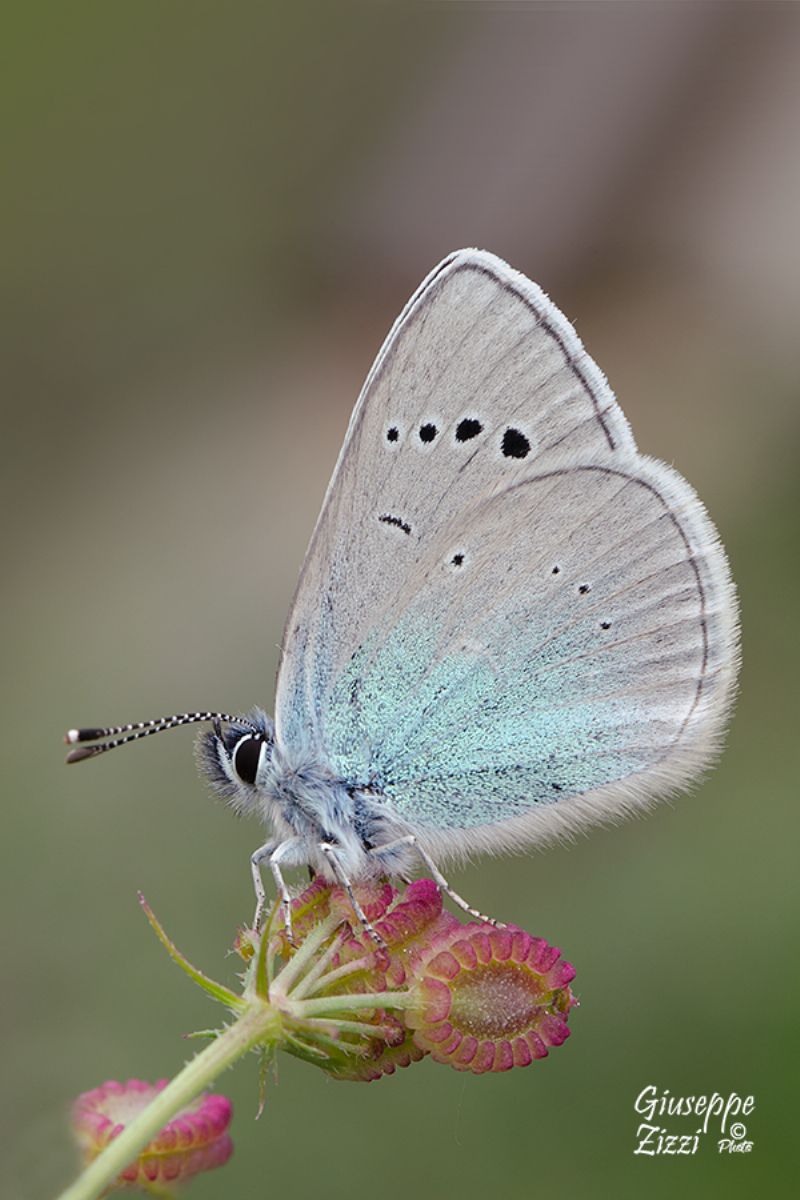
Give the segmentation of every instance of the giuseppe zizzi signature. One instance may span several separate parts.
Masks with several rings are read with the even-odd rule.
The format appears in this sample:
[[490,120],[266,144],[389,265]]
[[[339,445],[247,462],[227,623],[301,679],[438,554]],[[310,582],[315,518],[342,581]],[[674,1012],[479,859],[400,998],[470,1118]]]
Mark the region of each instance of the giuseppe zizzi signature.
[[[750,1153],[754,1143],[747,1139],[747,1128],[744,1122],[734,1118],[749,1117],[755,1107],[754,1096],[740,1097],[736,1092],[725,1096],[715,1092],[710,1095],[676,1096],[667,1089],[661,1090],[651,1083],[643,1088],[634,1102],[634,1110],[642,1118],[636,1131],[635,1155],[653,1156],[670,1155],[695,1155],[701,1140],[710,1133],[716,1142],[719,1153]],[[674,1119],[693,1117],[700,1123],[690,1129],[686,1129],[687,1121]]]

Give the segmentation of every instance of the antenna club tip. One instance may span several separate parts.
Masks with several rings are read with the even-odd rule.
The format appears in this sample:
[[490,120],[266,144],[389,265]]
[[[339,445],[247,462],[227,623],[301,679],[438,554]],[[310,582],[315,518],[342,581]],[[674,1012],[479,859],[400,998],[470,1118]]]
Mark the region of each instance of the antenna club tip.
[[73,750],[67,755],[66,760],[67,764],[78,762],[95,756],[100,751],[95,747],[80,747],[77,749]]
[[63,739],[65,744],[77,744],[80,740],[80,731],[77,729],[70,729],[65,734]]

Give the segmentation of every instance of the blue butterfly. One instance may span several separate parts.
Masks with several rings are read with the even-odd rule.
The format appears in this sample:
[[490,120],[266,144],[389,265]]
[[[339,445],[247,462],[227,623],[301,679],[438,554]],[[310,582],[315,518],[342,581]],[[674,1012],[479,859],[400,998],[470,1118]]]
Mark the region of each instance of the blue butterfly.
[[449,256],[426,278],[392,327],[361,392],[305,560],[284,633],[274,721],[259,709],[245,717],[195,712],[131,726],[69,731],[70,742],[115,738],[71,752],[73,762],[146,734],[198,720],[213,723],[200,740],[200,761],[216,789],[239,811],[261,815],[272,835],[251,857],[259,924],[266,900],[260,867],[269,864],[289,919],[284,868],[303,865],[344,886],[369,930],[351,886],[370,877],[409,875],[421,862],[460,905],[477,915],[446,883],[436,864],[482,852],[516,849],[637,811],[692,780],[716,755],[731,705],[738,662],[737,606],[724,551],[701,502],[676,470],[638,453],[625,417],[572,327],[538,287],[490,253],[465,249]]

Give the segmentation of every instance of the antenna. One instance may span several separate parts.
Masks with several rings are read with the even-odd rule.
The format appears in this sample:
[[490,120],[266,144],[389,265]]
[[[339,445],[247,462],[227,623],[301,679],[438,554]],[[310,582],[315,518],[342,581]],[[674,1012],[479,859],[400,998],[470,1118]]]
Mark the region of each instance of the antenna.
[[67,745],[76,745],[94,741],[95,745],[81,745],[68,754],[66,761],[72,763],[91,758],[122,745],[159,732],[199,722],[211,722],[217,727],[220,722],[233,723],[258,731],[249,719],[228,714],[212,712],[196,712],[171,715],[143,722],[100,728],[87,727],[69,730],[63,739]]

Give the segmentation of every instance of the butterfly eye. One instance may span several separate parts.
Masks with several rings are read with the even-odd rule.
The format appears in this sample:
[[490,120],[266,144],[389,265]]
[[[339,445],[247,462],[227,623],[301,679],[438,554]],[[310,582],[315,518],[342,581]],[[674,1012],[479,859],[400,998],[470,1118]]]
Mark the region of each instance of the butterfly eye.
[[245,783],[251,785],[255,784],[257,772],[260,764],[266,743],[266,739],[260,735],[246,735],[237,742],[233,750],[231,758],[233,768],[237,776]]

